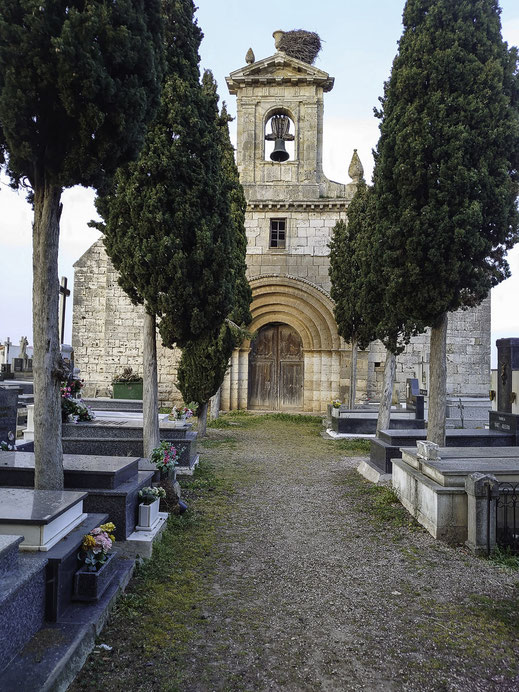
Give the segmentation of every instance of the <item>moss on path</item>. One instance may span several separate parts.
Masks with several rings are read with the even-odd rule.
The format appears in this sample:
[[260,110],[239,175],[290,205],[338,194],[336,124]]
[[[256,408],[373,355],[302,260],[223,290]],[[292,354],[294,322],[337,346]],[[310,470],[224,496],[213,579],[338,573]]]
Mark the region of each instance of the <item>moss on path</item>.
[[519,688],[519,637],[518,574],[472,556],[463,547],[451,548],[433,540],[403,511],[390,490],[375,488],[359,477],[355,470],[362,447],[322,439],[320,419],[307,417],[235,415],[225,416],[203,444],[201,469],[183,490],[191,508],[183,517],[174,517],[152,560],[141,568],[100,639],[113,649],[92,654],[72,690],[232,691],[237,690],[515,690]]

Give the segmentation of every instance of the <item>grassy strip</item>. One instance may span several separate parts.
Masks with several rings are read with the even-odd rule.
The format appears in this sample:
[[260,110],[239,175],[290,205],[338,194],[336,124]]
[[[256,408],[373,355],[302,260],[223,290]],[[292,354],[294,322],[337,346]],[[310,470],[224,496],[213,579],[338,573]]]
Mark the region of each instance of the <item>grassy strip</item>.
[[400,502],[394,490],[387,486],[378,486],[361,477],[356,471],[348,471],[341,482],[345,486],[348,499],[356,502],[356,507],[368,520],[372,524],[379,526],[383,525],[393,528],[405,528],[415,531],[424,531],[423,527],[410,515]]
[[502,549],[504,548],[497,547],[492,553],[489,558],[490,561],[495,564],[504,567],[515,570],[519,570],[519,555],[514,554],[509,547]]
[[281,422],[303,426],[318,431],[322,429],[322,416],[282,413],[254,414],[248,411],[233,411],[225,414],[221,414],[217,419],[208,421],[207,427],[214,429],[237,428],[250,428],[261,425],[265,422]]
[[190,653],[190,643],[196,634],[193,624],[203,617],[203,610],[212,603],[211,585],[216,563],[215,556],[217,549],[216,538],[218,522],[225,513],[232,487],[217,476],[210,464],[201,463],[192,477],[184,482],[183,496],[189,504],[189,510],[182,516],[172,516],[161,541],[154,548],[153,557],[139,568],[126,593],[119,599],[110,623],[103,631],[100,640],[114,648],[108,653],[92,653],[71,690],[178,690],[182,676],[182,661]]

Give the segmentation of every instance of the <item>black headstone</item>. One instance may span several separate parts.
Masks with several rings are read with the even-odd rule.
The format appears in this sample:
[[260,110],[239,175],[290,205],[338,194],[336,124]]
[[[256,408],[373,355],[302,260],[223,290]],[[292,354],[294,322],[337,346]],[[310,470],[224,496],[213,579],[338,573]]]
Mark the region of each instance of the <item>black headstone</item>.
[[23,370],[23,364],[24,362],[22,358],[15,358],[13,359],[14,367],[14,372],[22,372]]
[[497,406],[499,411],[512,413],[512,371],[519,370],[519,338],[505,338],[496,341],[498,353],[497,388]]
[[16,438],[17,408],[18,392],[16,389],[9,389],[4,387],[0,387],[0,442],[5,441],[3,442],[9,443],[9,432],[13,433],[13,443]]
[[418,379],[414,378],[408,378],[406,381],[406,409],[410,410],[415,412],[415,417],[418,419],[424,419],[424,396],[420,393],[421,391],[419,385]]

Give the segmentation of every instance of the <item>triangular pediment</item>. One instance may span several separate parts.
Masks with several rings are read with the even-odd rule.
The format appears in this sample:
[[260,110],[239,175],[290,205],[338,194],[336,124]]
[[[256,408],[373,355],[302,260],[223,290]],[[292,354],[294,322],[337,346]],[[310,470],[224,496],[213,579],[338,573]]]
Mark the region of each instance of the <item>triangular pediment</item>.
[[289,56],[282,52],[278,52],[270,57],[255,62],[232,72],[226,79],[230,93],[235,94],[238,88],[255,83],[276,83],[285,82],[296,83],[300,81],[306,83],[314,83],[322,86],[324,91],[329,91],[333,87],[334,79],[325,72],[305,62]]

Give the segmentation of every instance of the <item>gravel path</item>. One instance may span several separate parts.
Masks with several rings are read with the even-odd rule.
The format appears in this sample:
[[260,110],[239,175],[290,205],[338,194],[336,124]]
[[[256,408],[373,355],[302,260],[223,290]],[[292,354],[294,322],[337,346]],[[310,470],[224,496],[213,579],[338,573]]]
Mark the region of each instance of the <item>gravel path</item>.
[[212,596],[199,621],[193,624],[194,638],[183,676],[182,690],[511,690],[519,690],[518,637],[518,574],[474,557],[462,547],[451,548],[435,541],[421,529],[386,522],[372,509],[377,497],[355,471],[360,459],[344,456],[332,442],[323,440],[312,426],[270,420],[234,430],[209,431],[213,438],[225,438],[202,453],[237,487],[218,532],[217,568],[211,588]]

